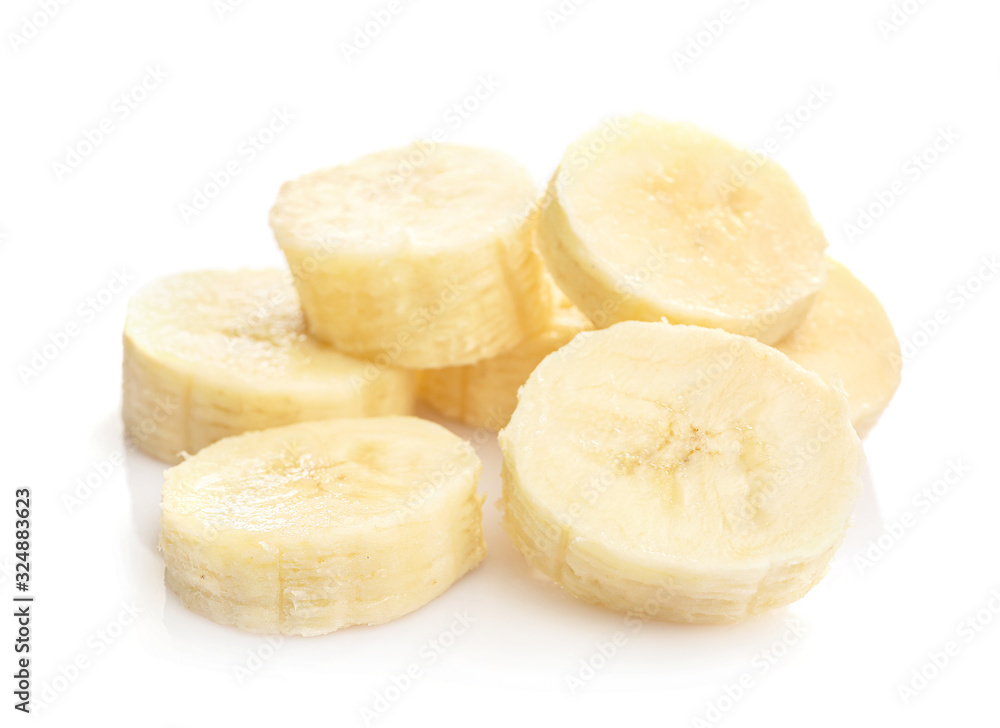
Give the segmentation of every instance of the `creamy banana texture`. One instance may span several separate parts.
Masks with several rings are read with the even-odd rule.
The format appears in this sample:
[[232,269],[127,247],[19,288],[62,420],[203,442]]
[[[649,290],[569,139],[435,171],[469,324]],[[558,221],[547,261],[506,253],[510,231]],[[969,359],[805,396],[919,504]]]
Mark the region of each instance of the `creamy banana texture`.
[[482,560],[485,554],[481,520],[482,498],[476,493],[482,465],[469,444],[436,424],[413,417],[382,417],[306,423],[245,434],[220,441],[167,472],[163,489],[160,546],[166,565],[166,582],[189,608],[216,621],[253,632],[316,635],[357,624],[376,624],[394,619],[430,601]]
[[310,336],[289,273],[276,269],[235,271],[204,271],[178,274],[148,285],[130,301],[124,333],[123,417],[128,435],[142,451],[170,463],[179,462],[183,453],[191,454],[222,438],[254,430],[325,418],[411,413],[414,402],[414,379],[412,373],[392,367],[373,368],[369,363],[341,353]]
[[517,547],[536,567],[580,597],[623,611],[646,610],[651,617],[690,622],[734,621],[798,599],[820,579],[844,534],[859,492],[863,454],[842,394],[774,349],[752,339],[713,329],[657,323],[628,322],[578,336],[571,351],[552,354],[536,369],[522,389],[514,416],[499,436],[504,458],[504,526]]
[[696,127],[637,116],[620,120],[624,131],[587,156],[587,165],[573,165],[583,149],[593,149],[604,128],[581,137],[569,147],[546,195],[538,229],[538,246],[558,285],[586,315],[603,326],[626,320],[660,321],[716,327],[775,343],[799,323],[826,278],[822,262],[826,241],[803,196],[788,174],[774,161],[755,162],[753,174],[740,186],[731,185],[732,173],[751,159],[748,153]]
[[875,425],[897,390],[901,380],[902,359],[899,342],[887,314],[875,295],[842,264],[827,257],[827,282],[801,324],[775,346],[801,366],[817,373],[834,386],[842,387],[848,399],[852,422],[860,437],[865,437]]
[[791,603],[820,580],[841,541],[860,490],[861,436],[872,427],[900,384],[899,344],[879,300],[841,265],[824,257],[826,241],[801,192],[783,168],[692,126],[634,115],[607,123],[570,144],[543,197],[524,168],[500,152],[448,144],[394,148],[287,182],[271,210],[270,224],[291,270],[204,271],[173,276],[149,285],[131,301],[124,333],[123,420],[139,449],[177,465],[164,476],[160,541],[168,585],[195,613],[253,632],[311,635],[393,619],[434,599],[484,558],[479,459],[468,443],[431,422],[407,416],[417,395],[440,412],[472,426],[501,430],[504,528],[525,559],[577,597],[634,615],[687,622],[729,622]]
[[290,266],[313,335],[352,355],[414,369],[437,368],[469,364],[502,353],[545,328],[550,311],[549,290],[543,264],[533,245],[533,210],[538,191],[529,173],[519,164],[500,152],[442,143],[428,153],[417,145],[370,155],[346,165],[318,171],[284,185],[270,214],[271,226]]
[[470,426],[498,430],[507,424],[517,404],[518,390],[538,364],[548,355],[566,345],[580,332],[593,329],[593,324],[553,285],[552,301],[553,305],[552,317],[544,330],[527,338],[511,349],[496,356],[465,366],[425,370],[419,374],[417,391],[419,398],[441,413]]

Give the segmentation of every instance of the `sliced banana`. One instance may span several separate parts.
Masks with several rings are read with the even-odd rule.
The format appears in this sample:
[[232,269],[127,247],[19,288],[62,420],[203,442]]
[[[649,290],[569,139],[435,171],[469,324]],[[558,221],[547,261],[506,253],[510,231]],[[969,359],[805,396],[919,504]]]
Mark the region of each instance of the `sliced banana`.
[[844,535],[859,492],[863,454],[843,394],[774,349],[755,340],[714,329],[658,323],[625,322],[600,331],[578,334],[571,346],[544,359],[520,391],[517,409],[499,438],[503,454],[504,526],[517,547],[532,564],[578,597],[619,610],[683,622],[727,622],[796,601],[820,580]]
[[224,439],[168,471],[163,489],[160,545],[166,564],[166,582],[188,608],[220,623],[259,633],[317,635],[355,624],[378,624],[401,616],[431,601],[482,560],[485,554],[481,517],[482,498],[476,492],[482,465],[470,445],[438,425],[414,417],[384,417],[303,423]]
[[800,365],[817,373],[827,381],[843,387],[847,394],[852,422],[860,437],[864,437],[876,423],[891,400],[901,381],[901,362],[900,345],[888,316],[876,296],[843,265],[827,258],[827,281],[803,322],[775,346]]
[[466,366],[421,371],[418,380],[418,396],[441,414],[458,420],[469,426],[498,430],[506,425],[517,404],[517,393],[534,369],[546,356],[567,344],[577,333],[594,328],[591,323],[557,288],[553,287],[554,312],[548,326],[542,331],[529,337],[513,348],[494,357]]
[[123,417],[127,434],[140,450],[167,462],[178,463],[184,453],[193,453],[223,437],[307,420],[411,413],[415,386],[412,373],[354,359],[309,336],[289,273],[276,270],[204,271],[174,275],[147,286],[130,301],[124,332]]
[[[823,253],[827,242],[795,183],[776,162],[755,157],[696,127],[637,116],[619,122],[621,130],[609,134],[607,126],[585,135],[570,146],[550,184],[541,215],[537,245],[558,285],[599,328],[625,320],[658,321],[665,316],[670,322],[720,328],[774,344],[800,323],[824,280]],[[742,185],[732,182],[749,169],[751,173]]]
[[369,155],[349,164],[314,172],[284,185],[270,214],[271,226],[291,268],[312,333],[347,353],[407,368],[431,368],[466,364],[501,353],[544,327],[549,309],[543,264],[533,245],[529,218],[537,193],[529,173],[520,165],[499,152],[444,143],[428,153],[416,145]]

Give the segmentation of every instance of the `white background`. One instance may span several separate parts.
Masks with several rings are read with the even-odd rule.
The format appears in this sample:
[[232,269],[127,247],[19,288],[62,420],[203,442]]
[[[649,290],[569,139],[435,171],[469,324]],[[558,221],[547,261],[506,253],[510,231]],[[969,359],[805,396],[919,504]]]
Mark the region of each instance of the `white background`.
[[[0,290],[3,297],[3,499],[0,505],[3,600],[13,594],[13,489],[28,486],[33,491],[34,697],[55,698],[40,715],[46,725],[123,725],[126,716],[151,726],[316,724],[363,725],[361,711],[413,662],[423,673],[375,723],[381,725],[552,724],[691,725],[746,675],[754,683],[721,718],[726,725],[998,725],[995,693],[1000,682],[1000,615],[989,612],[991,590],[1000,588],[997,352],[1000,285],[980,275],[982,258],[997,255],[999,6],[987,1],[904,3],[913,13],[890,33],[878,25],[894,12],[890,0],[813,3],[778,0],[697,3],[591,0],[553,26],[548,3],[413,0],[349,63],[342,46],[383,2],[246,2],[222,16],[212,3],[70,2],[23,44],[16,37],[44,3],[7,0],[1,14]],[[265,641],[190,615],[164,587],[155,542],[163,465],[130,453],[77,505],[64,499],[102,462],[121,458],[120,332],[128,296],[152,278],[190,268],[281,264],[265,218],[280,182],[307,171],[422,137],[444,124],[451,140],[498,147],[525,161],[543,183],[571,139],[606,116],[634,111],[691,121],[748,146],[776,139],[776,157],[798,179],[838,256],[880,296],[909,352],[899,395],[865,444],[869,462],[858,520],[826,581],[793,606],[742,625],[704,628],[652,623],[633,633],[584,688],[572,693],[566,678],[625,626],[622,616],[579,603],[532,574],[498,527],[498,456],[492,440],[484,446],[488,559],[430,606],[389,625],[285,642],[242,684],[235,669],[270,649]],[[180,206],[233,158],[241,171],[202,213],[184,221]],[[951,639],[959,653],[906,705],[897,688]],[[296,117],[253,161],[238,151],[241,143],[267,123],[276,108]],[[2,625],[3,726],[27,719],[12,710],[13,618]],[[844,228],[897,179],[905,189],[861,236]],[[432,666],[424,658],[428,642],[449,630],[457,611],[477,620]],[[730,20],[692,63],[677,67],[689,39],[726,8]],[[447,111],[473,91],[482,75],[499,86],[456,130]],[[54,168],[105,117],[113,127],[73,169]],[[35,352],[74,323],[78,332],[38,373],[24,374]],[[143,80],[149,66],[167,74],[126,116],[118,98]],[[959,137],[917,176],[911,163],[943,130]],[[793,131],[782,118],[807,101],[815,86],[830,95]],[[930,502],[918,495],[945,475],[954,460],[965,472]],[[883,555],[868,569],[857,561],[881,535]],[[961,621],[985,608],[982,632],[962,630]],[[907,512],[914,518],[898,537],[883,532]],[[104,291],[116,272],[131,280],[121,293]]]

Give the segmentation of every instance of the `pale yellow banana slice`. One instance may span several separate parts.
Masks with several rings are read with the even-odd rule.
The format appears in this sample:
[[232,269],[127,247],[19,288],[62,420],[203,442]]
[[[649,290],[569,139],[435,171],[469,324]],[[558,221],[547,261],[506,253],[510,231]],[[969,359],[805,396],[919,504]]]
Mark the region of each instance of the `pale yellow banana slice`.
[[289,273],[276,270],[206,271],[179,274],[157,281],[136,294],[130,302],[124,331],[123,416],[126,432],[141,450],[166,462],[179,463],[183,453],[194,453],[218,439],[239,433],[308,420],[411,413],[415,386],[412,373],[354,359],[309,336]]
[[876,423],[892,398],[901,381],[900,345],[888,316],[876,296],[841,263],[827,259],[827,281],[803,322],[775,346],[800,365],[817,373],[826,380],[844,388],[847,394],[852,422],[860,437],[864,437]]
[[671,322],[720,328],[774,344],[800,323],[824,280],[823,253],[827,242],[795,183],[775,161],[755,157],[696,127],[636,116],[586,134],[570,146],[550,184],[541,215],[537,244],[556,283],[599,328],[625,320],[657,321],[664,317]]
[[619,610],[673,621],[720,622],[737,620],[799,599],[821,578],[844,535],[859,492],[863,454],[843,394],[768,345],[716,329],[660,323],[625,322],[600,331],[580,333],[570,346],[545,358],[521,389],[517,409],[499,438],[503,454],[504,526],[519,550],[536,567],[577,596]]
[[422,371],[418,379],[418,396],[437,411],[470,426],[498,430],[508,422],[517,404],[517,393],[534,369],[546,356],[567,344],[576,334],[593,328],[591,322],[557,289],[553,287],[554,312],[548,326],[542,331],[529,337],[513,348],[494,357],[470,365]]
[[485,554],[481,517],[482,498],[476,492],[482,465],[469,444],[434,423],[411,417],[383,417],[303,423],[224,439],[168,471],[163,489],[160,545],[166,564],[166,582],[190,609],[213,620],[252,632],[315,635],[358,624],[378,624],[399,617],[431,601],[482,560]]
[[442,143],[427,153],[418,145],[369,155],[346,165],[314,172],[284,185],[270,214],[271,225],[293,273],[312,333],[347,353],[410,369],[463,365],[498,354],[544,328],[549,309],[543,264],[532,243],[530,216],[537,193],[531,177],[521,165],[495,151]]

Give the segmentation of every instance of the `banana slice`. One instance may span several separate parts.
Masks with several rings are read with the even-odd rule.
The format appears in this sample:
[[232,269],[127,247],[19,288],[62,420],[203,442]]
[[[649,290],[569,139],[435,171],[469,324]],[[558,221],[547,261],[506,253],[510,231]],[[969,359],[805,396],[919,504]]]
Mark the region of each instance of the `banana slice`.
[[827,282],[804,320],[792,333],[777,344],[777,348],[798,364],[817,373],[827,381],[843,387],[847,394],[852,422],[860,437],[865,437],[877,421],[891,400],[901,381],[901,360],[900,345],[888,316],[875,295],[840,263],[827,258]]
[[221,438],[244,432],[309,420],[408,413],[413,409],[415,384],[411,373],[353,359],[308,336],[289,273],[275,269],[251,271],[204,271],[175,275],[149,285],[130,301],[124,334],[123,417],[127,434],[140,450],[167,462],[178,463],[184,453],[193,453]]
[[378,624],[399,617],[431,601],[482,560],[485,554],[481,517],[482,498],[476,492],[482,465],[470,445],[438,425],[414,417],[383,417],[303,423],[224,439],[168,471],[163,489],[160,545],[166,564],[166,582],[188,608],[215,621],[253,632],[316,635],[357,624]]
[[[645,116],[634,116],[619,123],[623,130],[609,132],[609,126],[583,136],[570,146],[550,184],[541,215],[537,244],[557,284],[599,328],[625,320],[657,321],[665,317],[671,322],[720,328],[774,344],[800,323],[824,280],[823,256],[826,240],[795,183],[775,161],[759,159],[696,127],[662,122]],[[732,180],[749,169],[752,173],[742,185],[735,185]]]
[[429,153],[416,146],[373,154],[346,165],[318,171],[284,184],[270,215],[271,226],[291,268],[312,332],[344,352],[385,363],[415,369],[462,365],[496,355],[544,328],[549,308],[543,265],[533,245],[529,214],[536,200],[536,187],[525,169],[501,153],[444,143]]
[[796,601],[821,579],[844,534],[859,492],[863,454],[843,394],[774,349],[752,339],[713,329],[657,323],[625,322],[601,331],[578,334],[573,345],[546,358],[521,389],[517,409],[499,438],[503,455],[504,527],[527,560],[576,596],[620,610],[673,621],[723,623]]
[[553,285],[554,313],[548,326],[540,333],[530,336],[512,349],[497,356],[466,366],[421,371],[418,380],[418,396],[441,414],[459,420],[469,426],[498,430],[507,424],[517,404],[517,392],[535,368],[546,356],[567,344],[576,334],[593,328],[591,322]]

